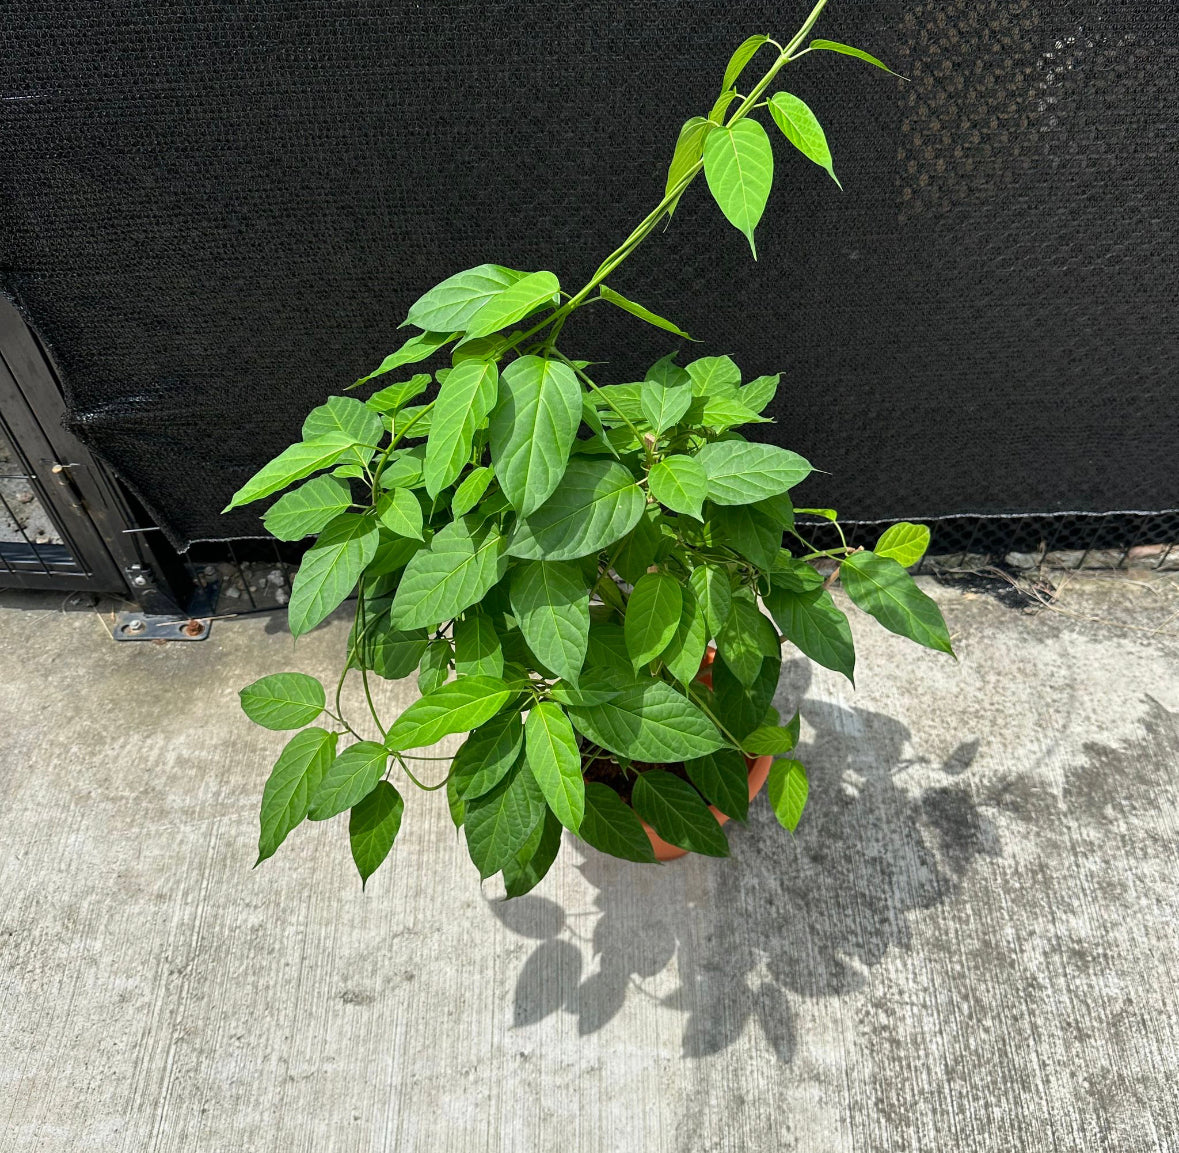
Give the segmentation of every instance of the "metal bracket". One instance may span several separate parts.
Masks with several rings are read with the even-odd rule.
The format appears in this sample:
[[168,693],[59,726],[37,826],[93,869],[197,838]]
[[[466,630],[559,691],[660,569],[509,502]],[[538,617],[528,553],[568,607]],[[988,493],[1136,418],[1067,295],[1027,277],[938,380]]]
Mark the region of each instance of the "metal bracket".
[[220,583],[212,582],[197,589],[188,607],[188,614],[153,614],[138,610],[116,613],[112,636],[115,641],[203,641],[209,636]]

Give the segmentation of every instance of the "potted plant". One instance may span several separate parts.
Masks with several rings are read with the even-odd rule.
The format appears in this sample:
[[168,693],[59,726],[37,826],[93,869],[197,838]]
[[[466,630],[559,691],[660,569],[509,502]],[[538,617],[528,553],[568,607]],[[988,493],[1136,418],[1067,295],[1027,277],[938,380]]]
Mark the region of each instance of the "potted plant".
[[[852,602],[892,631],[948,653],[952,647],[941,613],[905,571],[924,553],[928,531],[905,523],[888,530],[872,550],[812,548],[796,513],[791,494],[812,467],[794,451],[746,439],[740,429],[763,422],[779,378],[746,381],[728,356],[659,360],[638,382],[601,384],[559,342],[571,313],[600,300],[682,340],[692,339],[675,324],[612,290],[606,282],[655,227],[665,222],[701,171],[722,214],[753,243],[774,175],[769,128],[835,177],[825,133],[808,106],[773,83],[785,66],[813,51],[843,53],[886,67],[858,48],[807,38],[826,2],[822,0],[788,44],[755,35],[736,48],[712,110],[689,120],[680,131],[661,200],[581,288],[566,294],[553,273],[484,265],[452,275],[417,299],[404,322],[415,330],[358,388],[449,350],[449,366],[381,386],[365,399],[334,395],[307,416],[301,437],[235,493],[227,511],[300,483],[268,508],[264,524],[281,541],[316,536],[295,578],[288,610],[291,633],[302,636],[355,594],[355,618],[333,699],[318,680],[296,671],[266,676],[241,691],[244,712],[269,729],[298,730],[279,756],[263,792],[259,861],[269,857],[298,823],[349,814],[349,843],[364,882],[393,848],[405,807],[398,784],[443,789],[483,879],[502,872],[508,895],[524,894],[545,876],[567,830],[600,851],[643,863],[677,850],[727,856],[723,819],[744,819],[751,796],[768,778],[770,803],[784,827],[795,829],[807,797],[806,769],[788,756],[798,739],[798,715],[784,723],[772,706],[784,643],[851,678],[854,662],[851,632],[829,589],[837,574]],[[370,680],[416,675],[422,696],[390,724],[376,710]],[[411,767],[425,749],[454,734],[469,734],[440,777]],[[370,715],[364,722],[344,716],[339,689],[350,672],[362,679]],[[760,80],[741,83],[758,54],[770,61]],[[839,565],[825,577],[815,561]]]

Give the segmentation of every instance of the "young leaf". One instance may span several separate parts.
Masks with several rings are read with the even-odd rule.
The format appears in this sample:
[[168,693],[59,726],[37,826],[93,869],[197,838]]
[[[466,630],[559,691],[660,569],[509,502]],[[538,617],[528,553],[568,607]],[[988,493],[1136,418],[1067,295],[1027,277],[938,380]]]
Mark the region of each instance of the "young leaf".
[[467,517],[447,525],[434,536],[428,548],[417,552],[407,564],[391,608],[391,622],[398,628],[431,627],[455,617],[464,610],[477,603],[503,575],[506,565],[503,549],[503,539],[495,525],[480,528],[472,525],[473,518]]
[[481,675],[499,677],[503,676],[504,660],[501,643],[491,618],[477,609],[471,609],[454,625],[454,646],[456,670],[459,676]]
[[516,898],[530,891],[544,878],[555,859],[560,848],[562,827],[552,811],[548,810],[525,844],[503,868],[506,898]]
[[901,522],[892,526],[883,533],[872,551],[878,556],[887,557],[895,561],[904,568],[910,568],[921,560],[929,546],[930,532],[928,527],[905,522]]
[[784,828],[793,833],[800,822],[809,792],[809,785],[805,768],[800,762],[792,760],[778,760],[771,767],[768,784],[768,793],[771,805],[778,820]]
[[[701,160],[705,140],[708,134],[716,125],[710,120],[702,117],[692,117],[681,128],[667,176],[664,197],[668,196],[677,187],[696,169]],[[675,210],[676,202],[668,207],[669,219]]]
[[772,95],[769,104],[771,116],[783,134],[802,154],[827,171],[841,190],[842,186],[834,171],[831,153],[823,128],[812,110],[799,98],[783,90]]
[[687,685],[696,677],[706,648],[708,636],[705,615],[690,587],[682,587],[683,606],[680,621],[675,633],[662,654],[662,659],[669,672],[682,684]]
[[777,632],[769,621],[752,602],[744,597],[735,597],[732,603],[732,610],[725,625],[716,636],[718,651],[737,678],[747,687],[753,685],[760,671],[763,659],[779,653],[779,643]]
[[722,92],[711,107],[708,118],[710,122],[716,126],[720,126],[729,107],[737,98],[735,90],[730,89]]
[[708,478],[703,469],[694,458],[682,455],[674,455],[666,458],[654,466],[649,473],[649,488],[652,495],[662,504],[673,511],[689,515],[698,520],[702,519],[702,504],[708,493]]
[[542,271],[528,274],[490,298],[471,318],[467,327],[467,337],[471,339],[485,337],[511,325],[542,307],[556,304],[559,298],[560,286],[557,278],[552,272]]
[[429,642],[419,662],[417,683],[419,692],[424,695],[432,693],[442,686],[447,680],[454,655],[450,642],[444,638],[436,638]]
[[266,676],[241,689],[239,695],[242,709],[251,720],[264,727],[274,730],[287,730],[300,728],[316,719],[323,710],[326,702],[324,687],[316,678],[302,673],[287,672]]
[[427,372],[414,375],[409,381],[392,384],[376,392],[363,403],[380,414],[394,414],[401,410],[404,406],[424,392],[429,385],[431,378]]
[[287,836],[307,815],[310,799],[317,789],[328,767],[334,758],[338,734],[319,728],[309,728],[295,735],[284,747],[264,787],[260,813],[260,829],[257,864],[272,856]]
[[731,610],[731,594],[732,582],[728,571],[709,565],[702,565],[692,571],[689,578],[689,586],[703,610],[709,636],[715,637],[723,628]]
[[456,518],[464,516],[476,507],[494,478],[494,470],[488,466],[482,466],[471,471],[458,486],[451,501],[450,511],[452,516]]
[[235,493],[223,513],[273,494],[293,483],[336,463],[354,444],[351,438],[342,433],[329,433],[312,441],[300,441],[290,446],[263,467],[241,488]]
[[349,821],[349,834],[351,853],[362,880],[362,888],[388,855],[400,829],[404,808],[404,801],[395,787],[387,781],[379,781],[372,791],[352,808]]
[[386,356],[378,368],[354,382],[351,388],[359,387],[372,379],[406,365],[421,362],[455,338],[456,332],[443,332],[425,331],[410,338],[396,351]]
[[546,809],[544,798],[532,773],[519,760],[509,773],[498,785],[485,795],[465,800],[465,828],[469,854],[484,879],[503,869],[527,843],[537,824],[543,820]]
[[524,278],[526,273],[490,264],[485,264],[456,274],[446,279],[419,298],[409,310],[406,323],[434,332],[465,332],[472,317],[491,299],[507,287]]
[[643,514],[646,498],[628,470],[616,461],[576,458],[570,461],[563,483],[541,507],[518,523],[508,545],[509,554],[525,559],[572,560],[598,552],[619,540],[631,530]]
[[729,356],[710,356],[700,358],[685,367],[692,381],[693,396],[698,397],[733,397],[737,395],[741,379],[740,369]]
[[501,488],[521,516],[527,516],[539,508],[557,488],[563,478],[582,415],[582,391],[572,370],[562,363],[531,355],[518,358],[505,369],[500,383],[499,398],[491,418],[491,454]]
[[726,91],[734,86],[747,65],[761,47],[768,42],[769,37],[763,34],[756,34],[747,38],[733,53],[727,65],[722,84],[722,91]]
[[651,770],[639,774],[633,788],[632,803],[638,815],[654,828],[657,834],[668,843],[690,851],[716,857],[728,857],[729,851],[728,842],[716,819],[695,789],[690,784],[663,770]]
[[705,757],[684,762],[684,768],[691,781],[706,799],[724,814],[735,820],[744,821],[747,817],[749,801],[749,767],[743,755],[735,749],[722,749]]
[[704,445],[695,456],[708,478],[710,500],[719,505],[742,505],[774,496],[787,491],[805,479],[812,470],[810,464],[796,453],[771,445],[741,441],[717,441]]
[[396,488],[383,494],[376,503],[376,514],[381,523],[392,532],[400,536],[423,541],[423,517],[421,505],[408,489]]
[[590,630],[589,591],[578,567],[566,562],[536,561],[519,564],[511,573],[510,590],[512,612],[529,647],[543,665],[565,680],[576,683],[586,658]]
[[810,43],[807,50],[827,50],[858,58],[902,79],[906,79],[895,72],[874,56],[862,50],[841,43],[820,39],[816,39]]
[[840,569],[841,582],[854,603],[891,631],[927,647],[953,655],[950,637],[941,612],[936,603],[916,585],[913,579],[897,561],[868,552],[859,552],[846,557]]
[[[356,444],[375,448],[385,433],[379,414],[355,398],[331,395],[325,403],[311,410],[304,422],[301,435],[304,441],[312,441],[327,435],[338,433],[349,438]],[[366,449],[365,462],[372,453]]]
[[474,433],[483,423],[495,402],[498,383],[498,371],[493,363],[466,360],[450,372],[435,399],[423,473],[427,491],[432,498],[456,480],[471,456]]
[[823,666],[841,673],[854,683],[854,646],[846,615],[836,607],[830,593],[821,587],[804,593],[791,592],[774,586],[764,600],[783,635],[804,654]]
[[624,635],[628,651],[636,669],[651,662],[662,653],[675,634],[682,614],[683,602],[680,584],[667,572],[645,573],[635,585],[629,599],[624,625]]
[[458,797],[465,799],[481,797],[497,785],[519,760],[523,748],[524,730],[520,713],[509,710],[498,714],[470,734],[453,759],[451,776],[454,781]]
[[635,812],[607,785],[595,782],[585,786],[585,813],[578,832],[579,837],[594,848],[611,856],[640,863],[654,863],[656,859],[651,842]]
[[530,711],[525,726],[527,763],[538,783],[548,805],[563,826],[576,833],[583,817],[585,806],[585,791],[581,768],[581,757],[573,727],[562,708],[552,702],[541,702]]
[[315,544],[306,553],[292,583],[292,590],[288,610],[288,620],[291,633],[296,638],[316,626],[348,597],[355,588],[360,576],[375,554],[379,538],[376,520],[358,514],[344,513],[334,519],[320,534]]
[[319,532],[333,519],[350,508],[352,503],[350,488],[344,480],[331,476],[322,475],[313,478],[280,498],[267,511],[263,518],[267,530],[279,540],[294,541]]
[[471,731],[491,719],[506,703],[513,693],[502,679],[488,676],[463,676],[438,688],[410,705],[394,723],[387,733],[385,744],[389,750],[400,751],[429,746],[451,734]]
[[656,327],[688,340],[695,339],[672,322],[651,311],[644,306],[628,299],[603,284],[599,287],[600,297],[634,316]]
[[308,815],[310,820],[326,820],[349,809],[369,794],[387,770],[388,750],[382,745],[374,742],[360,741],[341,752],[331,763],[311,798]]
[[754,230],[762,215],[772,186],[773,168],[772,148],[764,129],[756,120],[743,119],[731,126],[717,127],[706,138],[703,153],[705,176],[714,199],[726,218],[746,236],[756,260]]

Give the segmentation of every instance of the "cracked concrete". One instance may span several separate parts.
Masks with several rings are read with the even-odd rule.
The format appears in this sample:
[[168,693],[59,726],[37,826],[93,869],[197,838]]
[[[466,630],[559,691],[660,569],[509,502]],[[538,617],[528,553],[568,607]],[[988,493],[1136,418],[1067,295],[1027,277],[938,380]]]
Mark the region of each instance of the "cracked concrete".
[[[274,859],[253,872],[257,795],[284,737],[252,727],[236,707],[237,687],[281,667],[328,673],[346,634],[338,620],[292,646],[276,618],[219,622],[207,643],[113,645],[95,614],[60,611],[60,597],[0,595],[0,1148],[9,1153],[473,1152],[735,1153],[806,1150],[1179,1150],[1179,828],[1179,583],[1174,576],[1086,574],[1070,580],[1056,610],[1025,613],[980,594],[932,586],[955,633],[958,664],[861,626],[859,689],[796,661],[787,666],[778,706],[801,701],[812,804],[795,839],[781,832],[762,801],[732,834],[733,857],[643,869],[569,846],[535,894],[507,904],[479,885],[437,794],[411,796],[399,846],[362,896],[340,820],[299,828]],[[399,685],[383,690],[390,712],[410,699]]]

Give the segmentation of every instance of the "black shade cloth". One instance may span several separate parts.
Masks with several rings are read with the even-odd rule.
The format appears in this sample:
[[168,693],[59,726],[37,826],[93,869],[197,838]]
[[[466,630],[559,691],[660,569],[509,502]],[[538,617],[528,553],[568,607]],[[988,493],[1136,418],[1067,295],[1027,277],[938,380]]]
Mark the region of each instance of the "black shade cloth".
[[[222,519],[217,510],[252,471],[296,436],[304,411],[372,367],[406,335],[394,331],[411,300],[447,273],[486,261],[551,270],[575,288],[657,200],[679,123],[711,106],[728,53],[750,31],[789,37],[810,3],[690,2],[405,3],[400,0],[282,0],[164,5],[133,0],[8,0],[0,28],[0,256],[2,281],[55,355],[64,377],[72,427],[120,473],[177,541],[259,533],[251,510]],[[918,3],[832,1],[817,34],[867,47],[911,78],[908,85],[852,59],[814,52],[780,76],[824,121],[846,193],[774,134],[779,178],[758,235],[759,263],[696,183],[667,232],[655,235],[612,284],[704,339],[691,353],[731,352],[748,376],[782,370],[785,379],[764,436],[799,450],[829,474],[810,481],[801,496],[855,518],[1178,508],[1179,232],[1179,11],[1156,0],[927,0]],[[571,321],[563,344],[571,355],[604,361],[602,381],[630,380],[676,341],[602,305]]]

